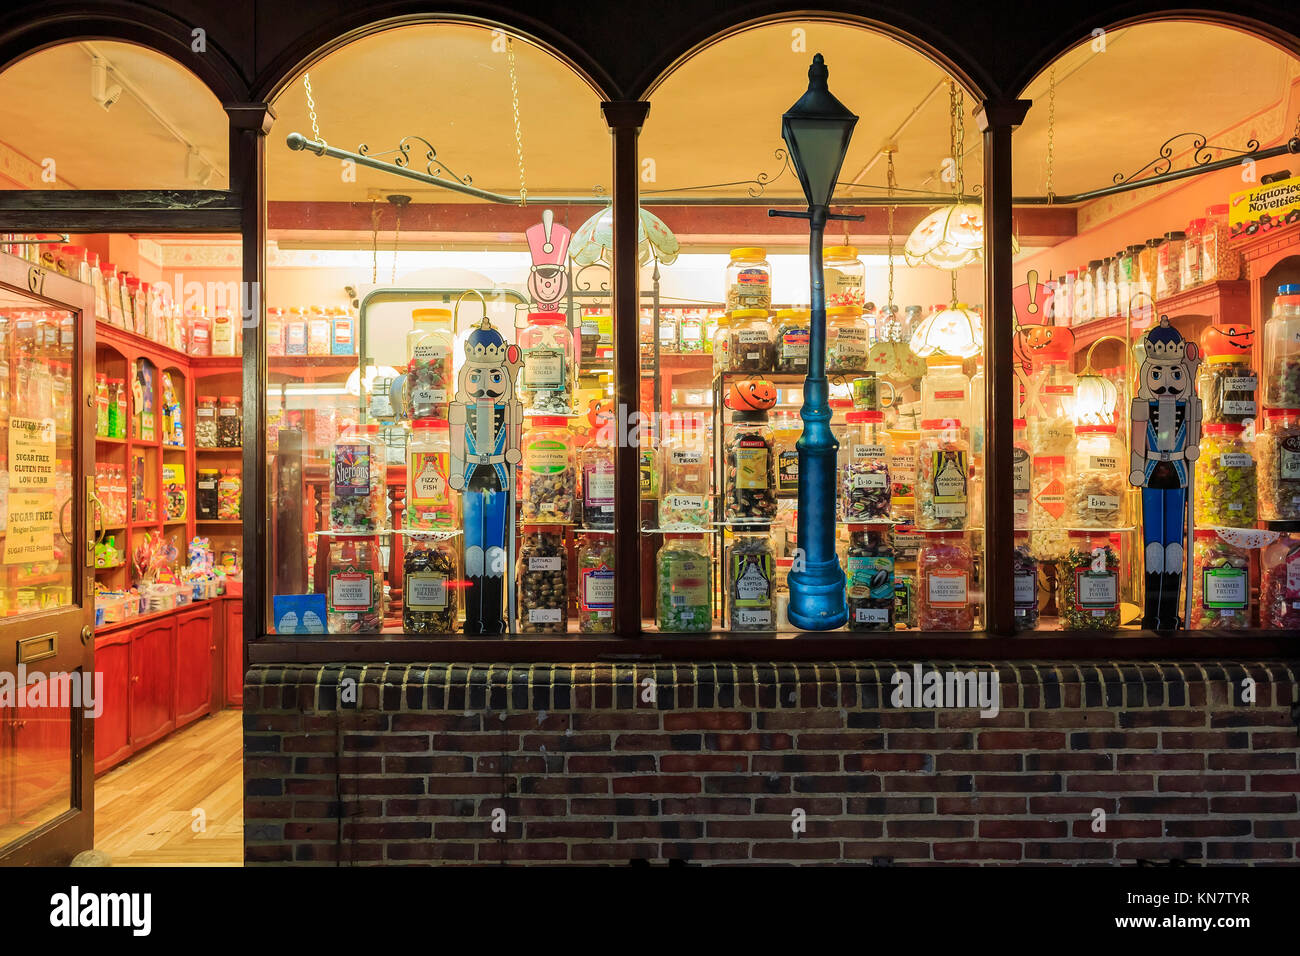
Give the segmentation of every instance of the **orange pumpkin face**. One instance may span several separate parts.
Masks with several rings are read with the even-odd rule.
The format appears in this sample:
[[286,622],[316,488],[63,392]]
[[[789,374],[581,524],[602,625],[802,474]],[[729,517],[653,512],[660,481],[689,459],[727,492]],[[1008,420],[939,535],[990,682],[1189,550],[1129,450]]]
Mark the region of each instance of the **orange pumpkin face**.
[[1208,327],[1201,337],[1207,356],[1235,355],[1249,352],[1253,345],[1254,328],[1244,324],[1227,324]]
[[766,410],[772,408],[776,402],[777,394],[776,388],[771,382],[761,379],[744,379],[733,384],[730,389],[728,404],[733,410],[744,411]]
[[612,399],[597,399],[590,402],[587,418],[593,431],[609,426],[614,421],[614,404]]
[[1028,351],[1070,351],[1073,345],[1074,337],[1070,329],[1062,326],[1039,325],[1022,326],[1021,330],[1025,337],[1026,347]]

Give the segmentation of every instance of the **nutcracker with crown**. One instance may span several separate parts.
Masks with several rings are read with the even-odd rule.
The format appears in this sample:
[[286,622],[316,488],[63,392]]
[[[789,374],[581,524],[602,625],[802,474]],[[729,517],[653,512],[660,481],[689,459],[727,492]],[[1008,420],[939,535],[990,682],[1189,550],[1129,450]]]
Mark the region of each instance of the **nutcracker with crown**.
[[507,568],[510,564],[507,544],[508,516],[514,500],[515,465],[520,461],[522,404],[516,397],[516,381],[522,362],[518,346],[506,343],[485,314],[465,343],[465,362],[459,373],[457,393],[449,409],[451,457],[449,485],[462,493],[464,565],[467,580],[465,633],[491,635],[505,632],[504,600]]
[[1170,631],[1179,627],[1178,606],[1183,566],[1187,553],[1188,514],[1193,493],[1193,465],[1199,456],[1201,434],[1202,404],[1194,389],[1200,353],[1195,342],[1187,342],[1165,316],[1143,336],[1144,359],[1139,372],[1137,393],[1132,401],[1130,483],[1141,489],[1145,563],[1145,606],[1142,627]]

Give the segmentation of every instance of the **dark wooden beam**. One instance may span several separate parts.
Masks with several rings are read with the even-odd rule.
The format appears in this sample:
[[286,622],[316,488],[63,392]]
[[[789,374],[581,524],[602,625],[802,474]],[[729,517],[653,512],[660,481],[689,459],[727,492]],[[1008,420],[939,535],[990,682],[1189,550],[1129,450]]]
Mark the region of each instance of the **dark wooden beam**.
[[0,190],[0,232],[168,232],[201,233],[239,232],[241,225],[241,199],[237,193],[220,190]]

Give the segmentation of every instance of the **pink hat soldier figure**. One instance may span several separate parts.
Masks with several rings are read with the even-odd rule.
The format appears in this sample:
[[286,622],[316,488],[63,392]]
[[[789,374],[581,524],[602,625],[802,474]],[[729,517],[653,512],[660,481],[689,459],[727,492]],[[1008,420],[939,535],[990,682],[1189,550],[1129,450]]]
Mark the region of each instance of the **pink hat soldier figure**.
[[565,261],[572,233],[567,227],[554,222],[553,211],[543,210],[542,222],[529,227],[524,234],[529,247],[532,264],[526,288],[533,301],[533,312],[555,312],[560,310],[560,302],[568,292],[568,273]]

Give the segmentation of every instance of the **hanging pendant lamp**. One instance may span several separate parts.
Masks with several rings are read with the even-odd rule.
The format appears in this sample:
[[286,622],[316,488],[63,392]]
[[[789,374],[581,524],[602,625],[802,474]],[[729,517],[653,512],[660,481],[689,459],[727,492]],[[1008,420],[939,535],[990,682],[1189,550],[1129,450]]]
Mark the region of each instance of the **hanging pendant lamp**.
[[[612,264],[613,254],[613,217],[612,206],[606,206],[574,231],[570,247],[570,258],[579,266],[590,265],[601,260]],[[680,244],[669,228],[655,215],[642,208],[639,212],[638,231],[638,257],[640,265],[646,265],[654,258],[664,265],[671,265],[678,256]]]

